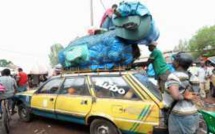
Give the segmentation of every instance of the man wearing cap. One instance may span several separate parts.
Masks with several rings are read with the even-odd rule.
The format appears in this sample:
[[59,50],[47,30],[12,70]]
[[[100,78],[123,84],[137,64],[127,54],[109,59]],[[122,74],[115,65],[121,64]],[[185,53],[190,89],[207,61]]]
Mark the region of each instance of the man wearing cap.
[[166,62],[164,57],[163,56],[162,52],[156,48],[157,44],[157,42],[151,42],[153,43],[149,44],[148,48],[151,53],[149,58],[147,62],[147,64],[148,66],[151,62],[152,64],[155,72],[155,76],[158,81],[159,88],[162,93],[163,93],[165,87],[165,83],[169,74],[170,74],[170,69]]

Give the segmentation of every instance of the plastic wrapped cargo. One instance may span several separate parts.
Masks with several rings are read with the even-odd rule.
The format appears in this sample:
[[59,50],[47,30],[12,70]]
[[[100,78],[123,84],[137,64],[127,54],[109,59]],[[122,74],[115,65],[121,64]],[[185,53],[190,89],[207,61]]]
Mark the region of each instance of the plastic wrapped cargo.
[[142,39],[138,41],[135,42],[138,44],[143,44],[148,46],[151,42],[156,41],[157,41],[160,35],[160,31],[159,30],[155,24],[155,23],[153,20],[151,23],[151,27],[148,34]]
[[118,14],[120,14],[120,16],[114,15],[112,19],[115,26],[116,36],[122,38],[128,42],[126,43],[136,44],[134,43],[147,45],[153,41],[155,41],[159,38],[160,32],[159,34],[159,30],[156,26],[152,16],[150,12],[147,7],[143,4],[139,2],[122,2],[117,9]]
[[113,19],[113,22],[115,26],[116,37],[117,36],[121,38],[129,40],[134,41],[140,40],[147,36],[150,31],[151,25],[151,16],[139,16],[135,15],[135,16],[122,17]]
[[118,8],[117,9],[117,10],[122,17],[126,17],[130,16],[137,15],[141,16],[150,15],[150,13],[148,9],[144,4],[137,1],[129,2],[124,1],[122,2],[121,2]]
[[99,69],[106,68],[110,69],[117,66],[128,65],[132,63],[133,62],[132,49],[131,45],[124,43],[120,38],[116,37],[114,31],[110,31],[102,34],[87,36],[77,39],[69,44],[66,48],[59,53],[58,57],[61,64],[66,68],[74,67],[78,67],[82,69],[89,68],[93,70]]

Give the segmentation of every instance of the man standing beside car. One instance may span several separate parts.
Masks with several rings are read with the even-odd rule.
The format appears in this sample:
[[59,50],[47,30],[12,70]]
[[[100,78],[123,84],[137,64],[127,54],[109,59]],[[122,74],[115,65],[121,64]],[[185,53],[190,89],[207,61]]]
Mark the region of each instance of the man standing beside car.
[[168,76],[168,79],[164,86],[166,86],[163,98],[164,100],[164,104],[169,110],[168,126],[169,134],[196,134],[198,129],[199,123],[199,117],[197,109],[194,103],[195,102],[197,102],[199,98],[197,96],[198,93],[195,93],[194,88],[194,87],[191,83],[191,78],[187,70],[189,68],[193,61],[192,56],[186,53],[180,52],[174,56],[173,66],[175,67],[176,71],[172,73]]
[[147,62],[147,64],[148,66],[151,62],[152,64],[155,72],[155,76],[158,81],[159,88],[162,93],[164,92],[165,86],[164,86],[168,76],[170,73],[170,69],[163,56],[162,52],[158,49],[156,48],[157,44],[157,42],[151,42],[148,47],[149,51],[151,51],[150,57],[149,58]]
[[19,72],[17,76],[18,78],[17,77],[18,81],[18,92],[23,92],[27,90],[27,86],[28,78],[27,74],[25,72],[24,73],[22,68],[18,68],[18,72]]

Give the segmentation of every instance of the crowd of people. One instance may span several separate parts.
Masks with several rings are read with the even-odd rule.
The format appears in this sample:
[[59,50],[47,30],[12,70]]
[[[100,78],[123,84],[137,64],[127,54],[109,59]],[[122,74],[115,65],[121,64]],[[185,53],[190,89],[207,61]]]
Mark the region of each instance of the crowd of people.
[[153,42],[148,46],[151,53],[147,62],[146,65],[152,64],[155,73],[155,77],[158,81],[159,90],[162,92],[163,96],[164,107],[163,111],[165,120],[164,119],[165,123],[168,127],[169,134],[196,134],[198,130],[199,126],[199,119],[198,108],[202,108],[197,104],[202,104],[201,99],[206,98],[210,90],[214,87],[215,79],[214,67],[210,64],[201,63],[199,68],[193,61],[193,57],[189,54],[184,52],[179,52],[172,56],[173,60],[172,64],[175,70],[176,71],[171,71],[166,62],[161,51],[156,48],[157,43]]
[[0,118],[2,117],[2,113],[1,102],[3,99],[8,99],[9,101],[9,106],[11,114],[14,114],[16,112],[15,109],[14,95],[18,92],[22,92],[27,90],[27,85],[28,79],[27,74],[23,72],[22,68],[19,68],[18,70],[18,74],[16,75],[12,75],[10,69],[7,68],[1,71],[0,84],[2,85],[2,89],[4,86],[4,91],[0,93]]
[[204,98],[208,97],[210,91],[212,91],[215,85],[215,71],[213,66],[211,65],[213,64],[207,64],[201,63],[198,67],[194,62],[190,68],[189,67],[189,72],[190,72],[194,75],[198,77],[200,84],[200,94],[202,98]]
[[[2,116],[2,110],[1,105],[2,100],[7,99],[9,103],[9,107],[10,113],[12,116],[15,112],[16,114],[15,107],[15,101],[14,96],[16,93],[28,91],[26,90],[37,87],[43,83],[48,80],[48,74],[40,74],[34,75],[25,73],[22,68],[18,68],[17,70],[17,74],[11,74],[11,70],[7,68],[6,68],[1,71],[0,80],[0,120]],[[61,69],[60,67],[56,67],[54,70],[53,74],[50,75],[53,76],[60,75],[61,71]]]

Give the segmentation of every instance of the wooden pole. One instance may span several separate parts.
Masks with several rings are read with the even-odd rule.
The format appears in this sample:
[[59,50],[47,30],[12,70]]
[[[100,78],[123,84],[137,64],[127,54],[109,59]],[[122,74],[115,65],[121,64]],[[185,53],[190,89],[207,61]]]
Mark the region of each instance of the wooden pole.
[[90,17],[91,21],[91,26],[95,25],[94,24],[93,19],[93,0],[90,0],[90,15],[91,19]]

